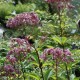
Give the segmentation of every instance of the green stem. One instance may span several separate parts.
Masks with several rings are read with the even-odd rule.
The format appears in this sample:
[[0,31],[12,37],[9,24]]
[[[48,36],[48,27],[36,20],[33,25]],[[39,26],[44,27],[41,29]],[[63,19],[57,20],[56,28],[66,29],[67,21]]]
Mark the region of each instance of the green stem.
[[21,69],[23,76],[23,80],[25,80],[24,68],[24,67],[21,61],[21,54],[20,56],[20,63]]
[[21,68],[23,76],[23,80],[25,80],[24,68],[21,62]]
[[[18,72],[18,80],[19,80],[19,70]],[[18,63],[18,70],[19,68],[19,61]]]
[[65,65],[67,77],[67,80],[70,80],[68,69],[66,63]]
[[8,76],[7,75],[7,80],[8,80]]
[[61,18],[61,10],[59,10],[59,18],[60,24],[59,22],[60,26],[60,33],[61,31],[60,35],[62,38],[63,32],[63,30],[61,24],[62,23]]
[[41,71],[42,79],[44,80],[43,72],[42,68],[42,64],[39,58],[39,55],[37,49],[34,47],[35,50],[38,58],[39,66],[39,67]]
[[56,80],[58,80],[58,67],[57,58],[56,60],[56,70],[55,68],[56,76]]

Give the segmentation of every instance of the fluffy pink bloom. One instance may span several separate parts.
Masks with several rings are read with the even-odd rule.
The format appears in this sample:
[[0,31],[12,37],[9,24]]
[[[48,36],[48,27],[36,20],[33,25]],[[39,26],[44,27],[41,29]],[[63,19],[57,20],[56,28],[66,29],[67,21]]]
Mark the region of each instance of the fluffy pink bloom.
[[9,73],[15,72],[15,70],[12,65],[8,64],[7,63],[4,67],[4,71],[8,72]]
[[25,43],[25,39],[16,38],[12,38],[11,41],[12,43],[16,43],[15,42],[20,45],[24,44]]
[[10,62],[14,64],[16,61],[20,60],[24,60],[28,52],[30,52],[31,49],[31,45],[29,43],[26,39],[14,38],[12,39],[11,40],[11,49],[8,53],[6,57],[8,60]]
[[60,2],[68,2],[72,0],[44,0],[49,3]]
[[32,12],[24,12],[26,13],[22,13],[15,16],[15,17],[8,20],[6,26],[10,28],[15,28],[20,27],[24,25],[27,25],[34,26],[39,24],[39,19],[36,13]]
[[52,55],[52,59],[57,60],[57,59],[63,62],[69,62],[73,61],[71,54],[71,52],[67,49],[64,50],[60,48],[48,48],[50,49],[45,49],[40,57],[41,58],[44,60],[46,60],[48,55]]
[[54,53],[54,48],[48,48],[50,49],[45,49],[40,57],[41,58],[45,60],[47,59],[47,55],[52,55],[50,54]]
[[63,51],[63,50],[59,48],[55,48],[53,54],[52,52],[53,56],[53,59],[62,59]]
[[17,60],[14,56],[8,55],[7,54],[6,59],[12,64],[14,64]]
[[[15,47],[17,48],[14,48],[10,51],[8,53],[6,57],[8,60],[8,61],[13,63],[13,65],[16,61],[20,60],[24,60],[27,54],[26,48],[21,48]],[[11,52],[12,52],[12,53],[11,54]]]
[[42,54],[40,57],[41,59],[46,60],[47,59],[47,55],[46,54]]
[[12,38],[11,41],[11,48],[15,48],[16,51],[16,48],[14,47],[17,47],[21,49],[25,49],[24,53],[25,51],[29,51],[31,48],[31,46],[28,41],[29,40],[17,38]]
[[56,7],[59,9],[70,8],[68,9],[74,8],[74,6],[70,4],[70,1],[72,0],[45,0],[47,3],[55,5],[53,4],[56,4]]
[[67,49],[66,49],[63,51],[65,56],[71,55],[71,52]]

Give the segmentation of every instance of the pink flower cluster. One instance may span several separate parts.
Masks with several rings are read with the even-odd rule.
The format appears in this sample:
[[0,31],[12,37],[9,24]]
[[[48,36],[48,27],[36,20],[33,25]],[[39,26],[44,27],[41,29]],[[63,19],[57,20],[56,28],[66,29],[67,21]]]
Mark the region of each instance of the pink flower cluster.
[[32,12],[24,12],[26,13],[22,13],[15,16],[15,17],[8,20],[6,26],[10,28],[15,28],[20,27],[24,25],[27,25],[34,26],[39,24],[39,19],[36,13]]
[[58,9],[69,8],[69,9],[74,8],[74,6],[70,4],[70,1],[72,0],[45,0],[46,2],[51,4],[55,3],[56,4]]
[[15,48],[10,51],[8,53],[6,57],[9,62],[11,62],[11,64],[13,64],[17,61],[20,60],[24,60],[27,54],[27,51],[23,48]]
[[31,47],[29,42],[28,39],[24,38],[26,39],[15,38],[12,38],[11,41],[11,48],[19,47],[17,48],[21,47],[19,48],[27,48],[25,49],[30,50]]
[[8,72],[6,73],[11,73],[15,72],[15,70],[12,65],[8,64],[6,65],[4,65],[4,71]]
[[4,71],[5,72],[0,74],[3,75],[12,77],[15,77],[17,75],[15,74],[20,74],[20,71],[17,66],[18,66],[20,62],[25,60],[27,53],[30,52],[31,48],[31,46],[28,41],[27,39],[13,38],[11,40],[11,47],[10,45],[11,49],[8,53],[7,52],[6,59],[4,66],[2,68]]
[[44,0],[49,3],[60,2],[68,2],[72,0]]
[[8,58],[8,61],[12,64],[16,63],[17,59],[15,57],[11,55],[7,55],[6,58],[7,60]]
[[43,53],[40,57],[41,58],[45,60],[46,60],[48,55],[52,55],[52,59],[54,60],[58,60],[57,59],[63,62],[69,62],[73,61],[72,57],[71,56],[71,52],[67,49],[64,50],[60,48],[48,48],[50,49],[45,49]]
[[14,38],[12,39],[11,40],[11,49],[8,53],[6,57],[7,60],[12,64],[13,64],[19,60],[24,60],[27,54],[31,49],[31,47],[27,40],[18,38]]

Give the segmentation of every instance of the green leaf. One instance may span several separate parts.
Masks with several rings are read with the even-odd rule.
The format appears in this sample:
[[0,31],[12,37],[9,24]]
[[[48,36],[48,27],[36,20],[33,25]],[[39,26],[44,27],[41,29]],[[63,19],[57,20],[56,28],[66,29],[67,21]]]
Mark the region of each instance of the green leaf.
[[66,43],[67,39],[66,37],[62,37],[61,43],[64,44]]
[[44,76],[44,80],[49,80],[49,79],[52,75],[53,73],[51,69],[50,69],[48,70],[47,70]]
[[34,52],[30,54],[33,59],[38,63],[38,58],[35,52]]
[[35,62],[31,62],[32,65],[39,66],[39,64]]
[[53,46],[47,45],[48,48],[53,48]]
[[[30,62],[27,66],[25,66],[25,69],[29,68],[33,66],[34,67],[34,66],[37,66],[38,68],[39,64],[34,61]],[[35,65],[33,66],[33,65]]]
[[27,76],[33,78],[37,80],[40,80],[40,76],[39,78],[38,74],[34,73],[29,73],[25,74],[26,78]]
[[4,63],[6,59],[5,57],[1,57],[0,55],[0,63]]
[[43,67],[48,66],[52,66],[53,64],[49,62],[45,62],[43,65]]
[[61,45],[64,45],[66,43],[67,39],[66,37],[53,37],[52,39]]
[[61,41],[59,37],[53,37],[52,39],[58,43],[61,44]]
[[72,74],[71,73],[70,80],[74,80],[75,76],[76,75]]

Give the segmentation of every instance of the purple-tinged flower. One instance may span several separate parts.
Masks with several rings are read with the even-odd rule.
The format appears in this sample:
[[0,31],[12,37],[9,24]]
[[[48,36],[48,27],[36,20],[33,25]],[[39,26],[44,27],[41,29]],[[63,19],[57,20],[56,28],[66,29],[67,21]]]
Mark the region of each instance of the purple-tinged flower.
[[10,28],[17,28],[22,26],[25,25],[35,26],[39,24],[39,19],[36,13],[32,12],[24,12],[26,13],[22,13],[15,16],[15,17],[8,20],[6,26]]
[[71,53],[68,49],[65,49],[64,51],[63,49],[64,55],[68,56],[69,55],[70,57]]
[[7,57],[5,57],[9,60],[7,61],[14,63],[18,61],[19,60],[24,60],[28,52],[29,53],[31,50],[31,46],[28,41],[29,40],[17,38],[12,38],[11,41],[11,45],[10,43],[11,47],[11,50],[7,53]]
[[14,50],[11,50],[6,54],[10,55],[14,53]]
[[8,55],[7,54],[6,59],[12,64],[16,63],[17,59],[13,56],[12,55]]
[[72,0],[44,0],[49,3],[60,2],[68,2]]
[[46,60],[48,55],[50,55],[54,53],[54,48],[48,48],[50,49],[45,49],[42,54],[41,56],[40,54],[40,58],[44,60]]
[[[16,47],[14,48],[9,52],[13,52],[11,54],[9,53],[6,55],[10,56],[8,55],[14,55],[15,57],[19,57],[22,53],[23,57],[25,56],[27,52],[25,48],[22,48],[18,47],[20,48]],[[9,58],[10,58],[11,57],[9,57]]]
[[72,59],[71,52],[67,49],[64,50],[60,48],[48,48],[50,49],[46,49],[42,52],[44,53],[40,56],[41,59],[46,60],[48,55],[51,55],[53,60],[58,60],[64,62],[73,62],[75,60]]
[[57,9],[58,9],[61,10],[59,9],[69,8],[70,9],[75,7],[69,3],[71,2],[69,1],[73,1],[71,0],[45,0],[46,2],[52,5],[53,3],[53,5],[56,4]]
[[11,41],[13,43],[17,42],[16,43],[16,44],[23,45],[25,43],[25,39],[16,38],[12,38]]
[[16,47],[25,49],[26,51],[30,51],[31,50],[31,46],[28,41],[29,40],[17,38],[12,38],[11,41],[11,47],[12,49]]
[[47,58],[46,54],[42,54],[40,57],[41,59],[46,60]]
[[48,48],[50,49],[45,49],[43,53],[45,53],[48,54],[46,53],[50,54],[54,53],[54,48]]
[[8,64],[5,64],[4,67],[4,71],[10,73],[16,72],[15,71],[15,70],[12,65]]
[[63,50],[59,48],[55,48],[53,54],[52,52],[53,56],[53,59],[62,59],[63,54]]

